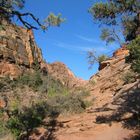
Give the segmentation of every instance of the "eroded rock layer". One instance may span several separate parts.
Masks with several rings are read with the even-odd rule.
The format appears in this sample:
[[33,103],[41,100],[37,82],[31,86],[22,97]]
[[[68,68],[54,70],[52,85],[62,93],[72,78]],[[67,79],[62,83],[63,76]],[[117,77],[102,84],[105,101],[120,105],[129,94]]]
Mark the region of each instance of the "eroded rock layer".
[[[31,68],[34,64],[34,63],[38,62],[38,63],[42,62],[42,54],[40,48],[38,48],[34,40],[34,38],[32,30],[28,30],[24,28],[16,26],[5,21],[4,20],[4,24],[3,24],[1,29],[0,30],[0,75],[6,75],[8,74],[14,76],[18,75],[23,72],[22,71],[21,68],[22,66],[26,68]],[[21,67],[19,67],[20,65]]]

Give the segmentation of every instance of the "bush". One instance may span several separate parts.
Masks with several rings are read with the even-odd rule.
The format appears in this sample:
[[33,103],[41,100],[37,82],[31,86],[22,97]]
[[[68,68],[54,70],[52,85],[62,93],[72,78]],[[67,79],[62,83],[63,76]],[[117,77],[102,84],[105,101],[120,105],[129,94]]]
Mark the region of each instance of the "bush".
[[27,108],[27,106],[25,109],[25,107],[21,109],[18,108],[14,110],[11,110],[10,113],[11,115],[9,120],[8,121],[6,126],[16,138],[18,138],[24,133],[28,134],[30,132],[36,127],[43,125],[43,120],[47,117],[53,117],[57,114],[69,114],[80,113],[86,109],[87,105],[89,105],[89,102],[83,100],[83,98],[87,95],[84,93],[81,93],[77,94],[70,94],[66,96],[63,95],[59,95],[48,98],[48,100],[47,101],[43,101],[32,106]]
[[122,78],[122,79],[125,83],[126,84],[132,83],[136,81],[136,77],[135,79],[136,74],[132,71],[129,71],[123,75]]
[[49,98],[48,100],[48,104],[50,104],[50,105],[55,107],[59,113],[65,114],[80,113],[84,111],[89,105],[88,101],[84,101],[84,97],[87,96],[86,93],[83,92],[83,93],[74,94],[74,93],[67,95],[68,96],[61,95]]
[[55,94],[55,96],[51,96],[47,99],[49,100],[38,101],[40,102],[33,104],[29,107],[17,107],[17,103],[13,102],[13,107],[9,108],[8,107],[9,111],[10,117],[6,124],[6,129],[7,129],[13,134],[16,139],[20,139],[20,138],[23,134],[26,136],[28,136],[33,129],[40,126],[44,124],[43,120],[47,117],[51,118],[54,118],[60,114],[69,114],[80,113],[83,111],[90,105],[89,102],[83,100],[89,94],[86,92],[82,91],[80,92],[66,95],[59,94]]
[[4,122],[0,120],[0,138],[1,138],[6,135],[8,130],[7,129]]
[[68,89],[63,86],[65,85],[61,85],[63,84],[58,80],[54,79],[52,76],[48,75],[47,76],[43,76],[42,78],[43,82],[41,86],[40,86],[38,90],[43,93],[47,93],[47,94],[49,97],[61,94],[61,95],[64,94],[62,95],[67,95],[68,93]]
[[107,60],[109,58],[107,56],[103,54],[103,55],[98,56],[98,62],[100,63]]
[[20,76],[16,79],[11,81],[9,77],[1,78],[0,81],[0,91],[4,91],[8,89],[14,89],[18,87],[21,88],[25,88],[23,87],[27,86],[33,90],[36,91],[40,92],[45,94],[46,93],[49,97],[61,94],[62,95],[67,95],[69,91],[68,88],[63,85],[60,81],[55,79],[55,78],[50,75],[44,75],[40,72],[39,71],[35,71],[31,73],[25,73],[24,75]]
[[3,120],[4,116],[3,114],[3,110],[1,108],[0,111],[0,138],[1,138],[7,134],[8,132],[7,127],[6,129],[6,124]]
[[38,86],[41,86],[43,81],[42,80],[40,72],[36,71],[32,73],[27,73],[22,76],[19,77],[16,81],[17,84],[21,86],[26,85],[30,87],[34,90],[36,90],[40,87]]
[[46,115],[46,111],[44,110],[48,109],[43,106],[39,106],[41,105],[37,104],[35,105],[34,105],[29,108],[23,108],[22,110],[18,110],[18,109],[11,112],[12,115],[11,116],[7,123],[7,127],[11,132],[17,139],[24,133],[26,132],[27,135],[30,131],[31,131],[36,127],[40,126],[42,123],[42,122]]
[[139,36],[131,42],[130,43],[128,46],[128,48],[130,52],[129,56],[126,58],[126,62],[131,62],[132,64],[132,69],[136,72],[140,73],[140,36]]
[[11,91],[11,88],[15,87],[15,83],[7,76],[7,77],[0,78],[0,92],[3,92],[10,89]]
[[94,78],[90,80],[90,83],[93,85],[95,85],[97,82],[98,81]]

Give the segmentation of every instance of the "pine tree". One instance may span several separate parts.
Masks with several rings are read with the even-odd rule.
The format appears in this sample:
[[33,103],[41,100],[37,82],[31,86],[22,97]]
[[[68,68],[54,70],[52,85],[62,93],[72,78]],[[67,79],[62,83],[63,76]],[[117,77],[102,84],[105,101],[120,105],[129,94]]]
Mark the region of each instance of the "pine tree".
[[122,31],[123,28],[123,34],[125,38],[126,41],[130,41],[136,38],[140,33],[140,0],[107,0],[107,2],[99,2],[93,5],[89,10],[90,14],[91,13],[94,20],[100,23],[100,25],[105,25],[106,30],[103,29],[103,35],[101,35],[102,39],[107,41],[110,42],[111,42],[117,39],[118,41],[118,37],[114,34],[115,28],[117,31],[119,26],[120,27]]
[[[21,13],[20,9],[24,8],[25,4],[25,0],[0,0],[0,21],[2,21],[4,19],[9,21],[14,17],[16,17],[26,28],[31,29],[39,29],[37,28],[39,27],[43,29],[43,30],[47,30],[49,26],[59,26],[60,24],[60,23],[64,22],[65,19],[61,18],[61,14],[55,15],[52,13],[50,13],[46,19],[42,22],[35,16],[31,13],[30,12],[22,13]],[[38,27],[34,26],[35,25],[33,25],[29,22],[26,20],[25,21],[25,17],[29,17],[33,20],[35,24],[37,24]]]

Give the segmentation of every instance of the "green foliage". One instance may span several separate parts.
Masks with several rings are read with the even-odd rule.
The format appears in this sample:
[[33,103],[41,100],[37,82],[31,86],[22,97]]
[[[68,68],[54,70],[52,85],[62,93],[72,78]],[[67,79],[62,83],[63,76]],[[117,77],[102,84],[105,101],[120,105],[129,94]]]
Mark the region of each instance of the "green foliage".
[[121,41],[119,37],[116,33],[115,29],[111,29],[113,30],[107,28],[103,28],[101,34],[100,38],[104,41],[106,41],[107,45],[108,44],[112,43],[116,41],[121,45]]
[[35,71],[40,71],[40,64],[37,59],[37,57],[34,61],[34,62],[33,66],[32,66]]
[[41,29],[46,30],[47,30],[49,26],[60,26],[61,23],[65,21],[65,19],[61,18],[61,14],[56,15],[52,13],[50,13],[50,15],[43,21],[45,22],[40,22],[39,18],[36,18],[33,14],[29,12],[23,13],[21,13],[20,9],[24,8],[25,2],[25,0],[0,0],[0,7],[1,11],[0,16],[1,21],[0,22],[2,24],[1,22],[3,18],[9,21],[10,21],[11,18],[16,17],[23,25],[24,26],[29,29],[38,29],[37,27],[33,25],[29,22],[26,19],[25,21],[25,17],[30,17],[34,23],[35,24],[41,28]]
[[41,86],[43,82],[41,76],[41,74],[37,71],[36,71],[32,73],[27,73],[22,76],[21,76],[14,82],[21,86],[26,85],[32,88],[33,90],[37,90],[39,87],[40,86]]
[[136,72],[140,73],[140,36],[138,36],[135,40],[131,41],[129,45],[128,46],[129,51],[130,49],[130,54],[129,55],[126,59],[127,62],[131,62],[132,64],[132,69]]
[[21,109],[17,109],[10,111],[11,113],[10,119],[8,120],[6,124],[6,128],[11,131],[11,132],[18,140],[23,133],[29,135],[27,134],[33,130],[33,129],[42,125],[43,125],[43,120],[47,117],[53,117],[56,115],[63,114],[80,113],[86,109],[89,105],[91,105],[88,101],[84,101],[83,98],[89,93],[82,92],[80,93],[76,93],[70,94],[66,96],[62,95],[50,97],[49,96],[48,100],[39,102],[39,103],[34,104],[30,107],[26,108],[24,107]]
[[3,116],[3,111],[4,110],[0,109],[0,138],[1,138],[7,134],[8,132],[8,131],[5,125],[6,125],[6,122],[3,121],[4,115]]
[[122,79],[125,83],[126,84],[132,83],[136,81],[136,77],[135,79],[136,75],[137,74],[133,72],[133,71],[128,71],[128,72],[123,75],[122,74]]
[[117,7],[115,7],[114,3],[110,2],[105,3],[101,2],[97,3],[90,8],[89,11],[92,15],[93,15],[94,19],[101,21],[103,20],[103,23],[105,23],[109,25],[114,24],[115,24],[115,22],[114,18],[115,14],[117,11]]
[[39,104],[35,105],[31,106],[33,107],[28,108],[24,108],[21,110],[16,110],[12,111],[12,115],[8,121],[6,127],[7,125],[7,127],[16,138],[19,138],[21,134],[25,132],[27,133],[32,130],[33,130],[33,128],[40,126],[43,120],[46,115],[45,109],[44,106],[40,106]]
[[[24,88],[26,86],[30,88],[35,91],[37,91],[41,93],[47,94],[47,96],[52,97],[50,96],[61,95],[66,95],[68,94],[68,90],[67,87],[66,87],[58,80],[57,80],[50,75],[43,75],[41,72],[37,71],[33,71],[35,72],[27,73],[26,73],[23,75],[14,80],[12,80],[8,77],[2,78],[0,78],[0,92],[5,91],[9,89],[11,90],[19,87],[22,88]],[[14,102],[16,103],[12,103],[16,105],[18,103]]]
[[57,95],[67,95],[68,93],[68,89],[62,85],[62,83],[58,80],[54,79],[52,76],[48,75],[47,76],[43,76],[42,79],[43,83],[42,84],[38,89],[39,91],[43,93],[47,93],[47,94],[49,97]]
[[[98,22],[102,25],[104,25],[109,28],[116,27],[117,30],[122,28],[123,26],[123,33],[125,37],[126,40],[131,40],[135,38],[136,36],[136,31],[138,30],[140,21],[139,17],[140,13],[139,11],[140,7],[140,3],[139,0],[131,0],[121,1],[111,0],[113,1],[99,2],[97,3],[92,6],[89,10],[89,11],[92,15],[95,22],[96,21]],[[108,36],[112,37],[110,38],[112,42],[114,39],[114,37],[110,36],[110,33],[105,34],[105,31],[103,36],[103,38],[108,40],[109,39],[105,37]],[[117,38],[118,40],[118,37]]]
[[12,17],[12,11],[16,10],[17,9],[22,9],[24,6],[25,1],[23,0],[0,0],[0,7],[2,7],[2,9],[0,9],[4,12],[0,13],[1,18],[3,16],[4,17],[8,19],[8,18]]
[[103,55],[98,56],[98,62],[100,63],[108,59],[108,57],[107,56],[103,54]]
[[94,51],[89,51],[87,52],[87,56],[89,67],[90,70],[94,64],[98,62],[98,59]]
[[97,82],[98,81],[94,78],[90,80],[90,83],[93,85],[95,85]]
[[7,77],[5,80],[5,85],[9,84],[7,85],[12,86],[9,88],[24,88],[24,86],[28,86],[33,89],[35,88],[36,91],[39,91],[38,94],[43,93],[47,93],[47,100],[43,99],[39,101],[39,100],[35,102],[31,102],[31,104],[27,107],[19,105],[21,104],[19,103],[23,101],[19,98],[20,94],[19,96],[14,95],[14,98],[10,101],[8,103],[7,110],[9,118],[7,122],[5,121],[0,124],[1,135],[2,135],[6,134],[3,132],[9,132],[10,131],[16,139],[20,139],[20,138],[24,133],[25,137],[27,135],[35,128],[43,125],[43,120],[47,117],[52,117],[56,115],[57,114],[69,114],[80,113],[85,110],[85,109],[91,105],[91,103],[83,99],[89,95],[89,94],[86,90],[82,89],[78,89],[78,90],[72,93],[69,92],[68,89],[64,88],[60,81],[56,80],[52,77],[49,75],[45,76],[38,72],[27,73],[22,76],[20,76],[16,81],[12,81]]
[[101,63],[101,62],[106,60],[109,58],[107,56],[103,54],[103,55],[98,56],[97,57],[96,52],[92,51],[88,51],[87,56],[89,67],[90,70],[94,64],[97,63]]
[[0,92],[2,92],[12,88],[15,87],[15,83],[11,81],[11,79],[7,76],[8,77],[4,77],[2,78],[1,76],[0,81]]
[[0,138],[1,138],[6,135],[8,131],[5,125],[4,121],[0,120]]
[[61,18],[61,14],[56,15],[58,16],[54,15],[54,13],[50,13],[47,18],[46,18],[44,22],[50,26],[60,26],[60,23],[64,22],[66,20],[63,18]]
[[69,114],[80,113],[85,110],[88,105],[89,105],[88,102],[83,100],[88,94],[87,92],[81,92],[79,93],[72,93],[68,95],[64,96],[65,95],[59,95],[51,97],[48,100],[48,104],[50,104],[50,105],[55,107],[57,111],[61,114]]
[[12,9],[20,8],[20,9],[24,7],[25,0],[1,0],[0,2],[0,6],[4,7],[5,8],[9,8],[9,10],[14,10]]

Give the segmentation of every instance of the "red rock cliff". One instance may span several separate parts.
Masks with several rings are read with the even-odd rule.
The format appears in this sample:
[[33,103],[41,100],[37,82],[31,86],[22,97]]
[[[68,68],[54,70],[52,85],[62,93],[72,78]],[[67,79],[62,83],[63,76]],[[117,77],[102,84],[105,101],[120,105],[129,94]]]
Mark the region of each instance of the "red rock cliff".
[[22,70],[24,70],[20,67],[31,68],[34,63],[37,62],[39,63],[42,62],[42,54],[40,48],[38,48],[34,40],[34,36],[32,30],[28,30],[24,28],[16,26],[12,24],[10,24],[5,21],[3,25],[2,24],[2,29],[0,29],[0,75],[8,75],[15,76],[21,74]]

